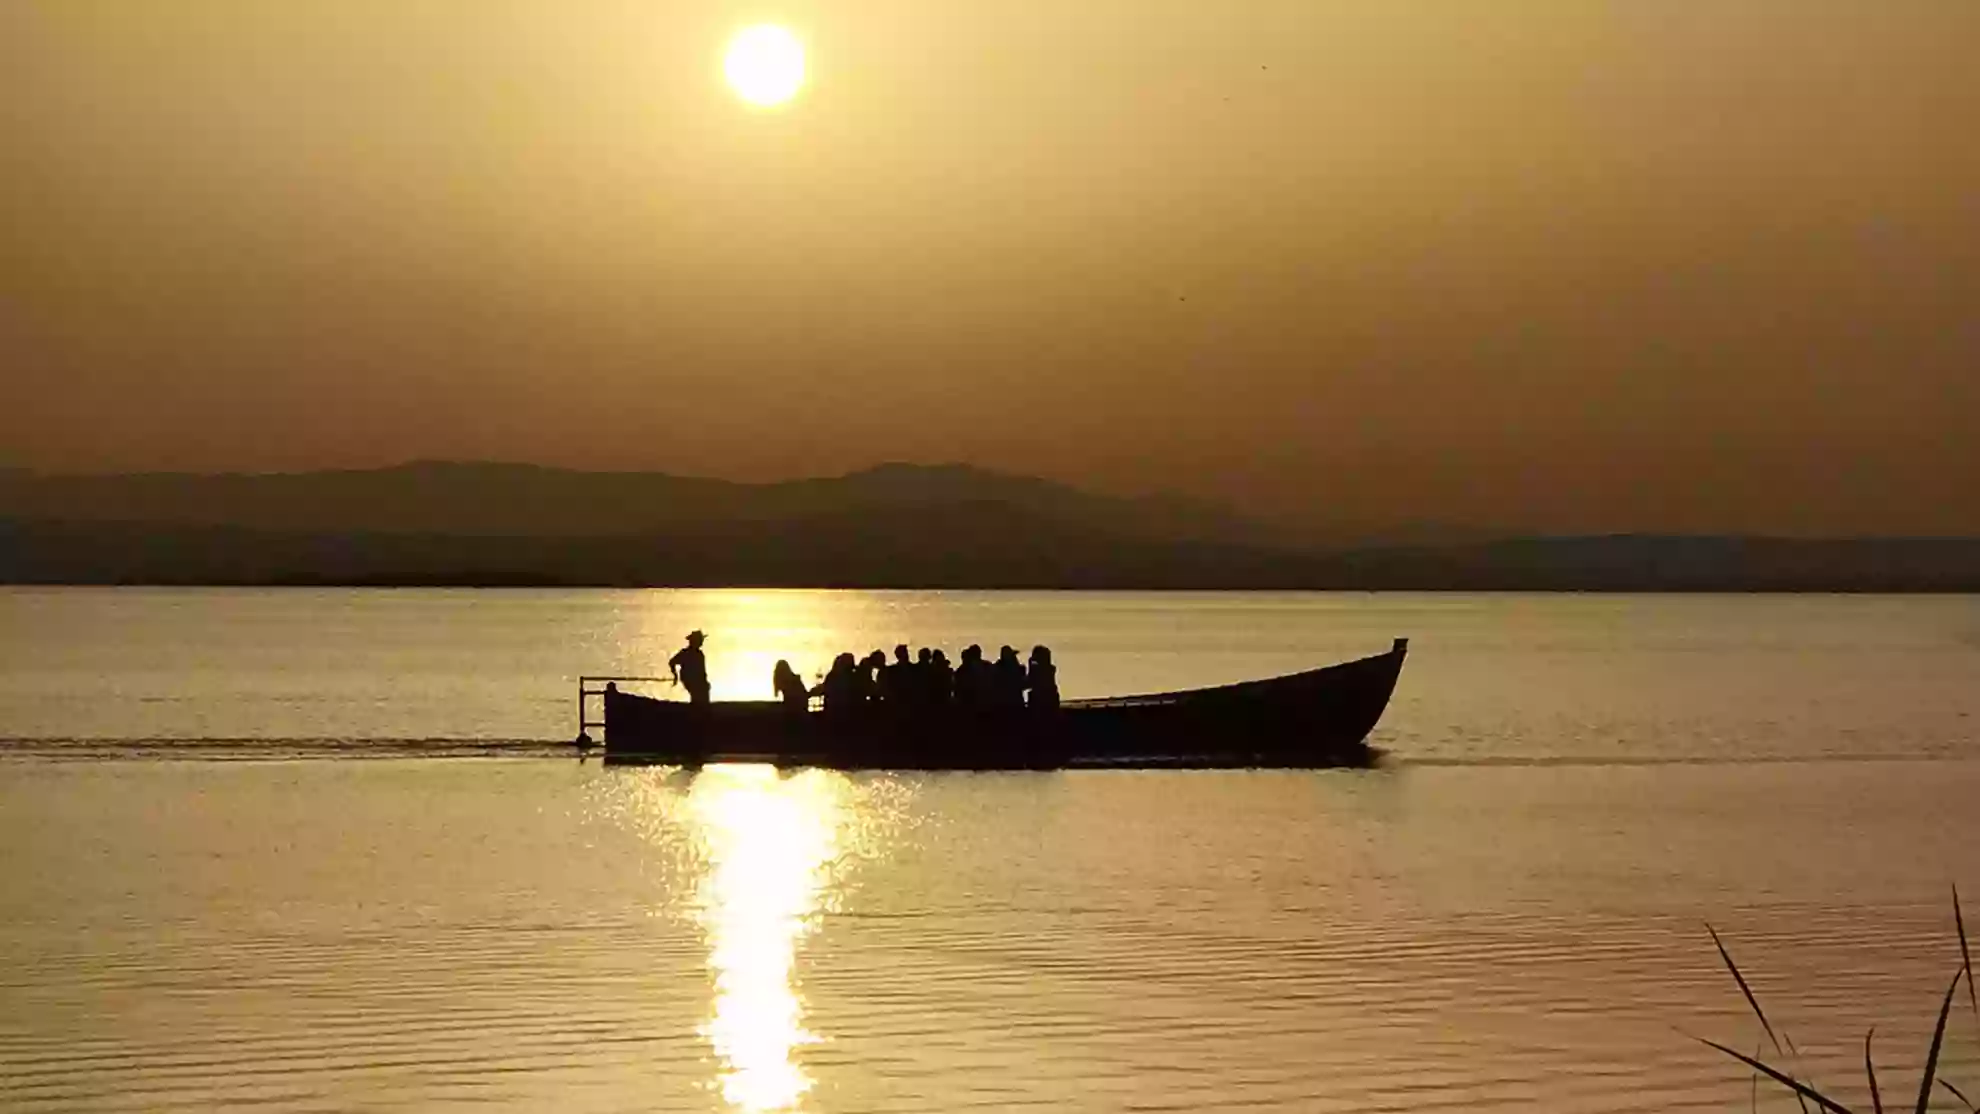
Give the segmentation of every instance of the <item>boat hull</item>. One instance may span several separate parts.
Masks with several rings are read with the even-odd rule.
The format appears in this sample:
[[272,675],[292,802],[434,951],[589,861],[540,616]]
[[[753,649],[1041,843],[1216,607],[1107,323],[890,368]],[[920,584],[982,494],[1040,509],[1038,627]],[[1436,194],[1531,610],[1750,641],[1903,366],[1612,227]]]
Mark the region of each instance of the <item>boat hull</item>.
[[695,766],[731,761],[839,769],[970,770],[1097,768],[1315,768],[1371,765],[1378,753],[1365,742],[1385,710],[1406,658],[1407,642],[1400,639],[1389,653],[1291,676],[1203,690],[1070,703],[1054,711],[969,714],[955,709],[905,711],[877,704],[850,712],[796,712],[772,702],[721,702],[699,707],[612,690],[604,691],[604,755],[607,762]]

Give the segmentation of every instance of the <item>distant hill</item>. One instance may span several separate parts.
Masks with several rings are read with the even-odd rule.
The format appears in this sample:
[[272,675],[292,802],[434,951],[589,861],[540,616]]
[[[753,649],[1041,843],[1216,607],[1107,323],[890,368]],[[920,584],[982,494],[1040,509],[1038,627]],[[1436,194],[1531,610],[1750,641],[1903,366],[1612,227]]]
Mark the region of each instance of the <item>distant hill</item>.
[[582,585],[936,587],[1188,587],[1220,584],[1251,586],[1297,581],[1303,555],[1260,547],[1138,537],[1054,518],[1005,503],[961,501],[873,506],[794,517],[728,518],[678,523],[659,533],[576,537],[274,532],[231,527],[102,522],[0,522],[0,581],[53,583]]
[[638,535],[668,531],[688,524],[773,522],[919,506],[1004,505],[1036,518],[1141,539],[1219,539],[1264,542],[1273,532],[1214,505],[1167,496],[1121,498],[1092,494],[1062,484],[959,465],[927,466],[888,464],[838,477],[755,484],[647,473],[583,472],[517,464],[421,462],[384,469],[277,474],[41,475],[0,471],[0,518],[21,521],[103,522],[237,527],[266,532],[458,535],[488,537],[556,537]]
[[1382,544],[1319,547],[1207,504],[1165,497],[1115,499],[1040,480],[956,466],[887,465],[841,477],[757,485],[639,473],[587,473],[513,465],[423,463],[389,469],[258,476],[159,475],[82,477],[0,472],[0,582],[41,583],[1184,588],[1288,588],[1429,590],[1980,591],[1980,539],[1786,539],[1714,537],[1489,538],[1426,527]]

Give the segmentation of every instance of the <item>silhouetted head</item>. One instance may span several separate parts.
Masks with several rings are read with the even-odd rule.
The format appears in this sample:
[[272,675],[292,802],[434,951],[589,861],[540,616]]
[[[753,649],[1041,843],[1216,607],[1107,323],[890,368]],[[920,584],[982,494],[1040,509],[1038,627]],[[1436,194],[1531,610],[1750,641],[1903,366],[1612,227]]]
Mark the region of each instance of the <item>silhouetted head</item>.
[[691,646],[699,646],[705,641],[706,635],[702,631],[697,629],[689,633],[686,638],[687,644]]
[[1051,664],[1051,652],[1049,648],[1042,645],[1035,646],[1031,654],[1031,661],[1035,663],[1046,664]]
[[895,647],[894,653],[896,661],[900,663],[905,664],[911,660],[907,644],[900,644]]
[[934,664],[945,666],[949,664],[945,654],[941,649],[935,649],[932,656]]
[[795,678],[796,674],[787,660],[780,659],[776,663],[773,670],[773,678],[780,683],[788,678]]
[[965,662],[971,662],[980,661],[982,657],[982,649],[980,645],[972,644],[962,651],[961,656],[961,660]]
[[1017,661],[1017,652],[1014,647],[1008,645],[1004,645],[1000,648],[999,655],[999,661]]
[[930,648],[926,647],[921,647],[917,653],[917,663],[922,664],[928,664],[932,659],[932,654]]
[[851,652],[843,652],[834,659],[833,670],[838,671],[848,671],[856,668],[856,660]]

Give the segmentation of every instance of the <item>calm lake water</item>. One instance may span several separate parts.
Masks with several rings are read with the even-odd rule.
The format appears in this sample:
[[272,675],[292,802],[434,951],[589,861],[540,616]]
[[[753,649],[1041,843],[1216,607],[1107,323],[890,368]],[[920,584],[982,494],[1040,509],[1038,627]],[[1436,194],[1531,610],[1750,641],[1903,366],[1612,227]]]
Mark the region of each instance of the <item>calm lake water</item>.
[[[1704,932],[1718,926],[1809,1070],[1867,1109],[1860,1041],[1874,1023],[1885,1084],[1909,1109],[1937,1001],[1959,961],[1948,891],[1980,892],[1980,599],[1190,594],[0,590],[0,1108],[15,1110],[417,1110],[441,1108],[867,1112],[994,1110],[1745,1110],[1748,1078],[1687,1033],[1754,1049],[1763,1040]],[[604,770],[552,750],[573,734],[577,673],[653,673],[690,627],[708,629],[717,696],[763,696],[777,656],[811,674],[840,649],[1050,643],[1067,697],[1158,690],[1292,671],[1414,642],[1400,688],[1376,740],[1397,758],[1382,771],[859,776],[760,769]],[[1948,1048],[1953,1081],[1980,1090],[1980,1032],[1961,998]]]

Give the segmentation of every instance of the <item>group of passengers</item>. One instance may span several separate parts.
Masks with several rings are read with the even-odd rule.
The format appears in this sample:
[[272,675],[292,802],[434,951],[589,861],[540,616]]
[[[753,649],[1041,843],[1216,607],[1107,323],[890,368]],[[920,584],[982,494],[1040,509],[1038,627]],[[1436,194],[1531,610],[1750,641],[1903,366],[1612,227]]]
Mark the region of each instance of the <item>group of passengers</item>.
[[819,685],[807,688],[786,660],[777,662],[772,679],[778,699],[793,711],[805,711],[812,696],[820,697],[828,714],[879,705],[898,710],[922,711],[947,708],[975,712],[1057,708],[1060,702],[1055,670],[1048,647],[1035,646],[1026,664],[1011,645],[1002,646],[996,662],[986,661],[981,647],[973,644],[961,652],[960,661],[952,665],[943,650],[924,647],[911,657],[907,644],[896,645],[892,662],[880,649],[859,660],[850,652],[839,654]]

